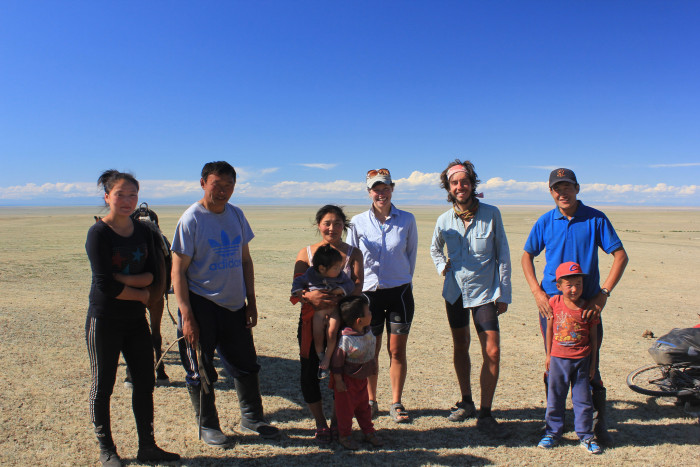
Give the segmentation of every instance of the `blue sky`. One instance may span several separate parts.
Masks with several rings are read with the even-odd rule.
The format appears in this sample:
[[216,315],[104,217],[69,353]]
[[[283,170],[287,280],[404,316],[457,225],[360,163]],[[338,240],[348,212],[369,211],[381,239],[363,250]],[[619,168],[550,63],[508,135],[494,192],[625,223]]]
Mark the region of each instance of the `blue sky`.
[[189,204],[200,197],[198,175],[204,162],[227,159],[240,172],[233,203],[241,204],[367,203],[363,177],[368,169],[388,167],[396,181],[395,203],[444,203],[437,175],[454,158],[469,159],[475,164],[486,202],[501,204],[551,204],[546,183],[549,171],[561,165],[575,169],[582,187],[580,198],[591,204],[700,206],[700,33],[700,1],[207,1],[4,1],[0,7],[0,154],[0,205],[99,204],[96,178],[107,167],[131,171],[142,181],[141,198],[153,204]]

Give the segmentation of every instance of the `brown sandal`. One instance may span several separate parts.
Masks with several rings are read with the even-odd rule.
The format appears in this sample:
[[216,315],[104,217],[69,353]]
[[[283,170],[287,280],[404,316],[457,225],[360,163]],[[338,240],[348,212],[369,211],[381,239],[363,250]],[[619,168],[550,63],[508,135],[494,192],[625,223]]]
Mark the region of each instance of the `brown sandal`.
[[352,437],[353,436],[348,436],[346,437],[340,436],[338,440],[339,444],[348,450],[358,450],[359,448],[358,444],[357,443]]
[[365,434],[364,437],[364,441],[369,443],[370,444],[375,447],[380,447],[384,445],[384,441],[378,436],[377,437],[376,433],[372,433],[370,434]]

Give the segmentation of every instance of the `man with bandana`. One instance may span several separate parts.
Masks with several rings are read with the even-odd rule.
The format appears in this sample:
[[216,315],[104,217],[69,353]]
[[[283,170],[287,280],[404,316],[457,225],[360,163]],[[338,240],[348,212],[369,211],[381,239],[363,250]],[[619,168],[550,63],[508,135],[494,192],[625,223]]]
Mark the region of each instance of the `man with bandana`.
[[483,359],[480,379],[481,387],[480,409],[477,420],[477,429],[497,438],[506,437],[507,433],[491,414],[491,407],[498,379],[500,358],[500,338],[498,316],[506,312],[511,301],[511,268],[509,248],[500,212],[496,207],[480,202],[478,198],[483,197],[476,190],[479,183],[473,164],[468,161],[454,160],[440,175],[441,185],[447,192],[447,199],[453,206],[438,218],[432,240],[431,255],[439,274],[445,277],[442,296],[445,300],[447,315],[452,334],[454,348],[453,359],[462,398],[453,408],[448,420],[458,422],[477,415],[472,397],[470,377],[471,365],[469,354],[470,339],[469,318],[471,313],[481,346]]

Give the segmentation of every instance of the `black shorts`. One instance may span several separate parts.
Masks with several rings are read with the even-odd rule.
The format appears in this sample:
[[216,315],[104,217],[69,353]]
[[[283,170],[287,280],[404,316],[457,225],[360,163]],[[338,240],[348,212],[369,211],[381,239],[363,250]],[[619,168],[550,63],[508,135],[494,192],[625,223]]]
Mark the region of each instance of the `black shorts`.
[[385,326],[389,334],[404,335],[409,334],[415,308],[411,282],[400,286],[386,289],[378,289],[374,291],[369,291],[364,293],[369,300],[369,306],[372,316],[371,326],[373,334],[376,336],[382,335]]
[[448,320],[451,329],[458,329],[466,327],[469,323],[469,312],[472,314],[476,331],[480,333],[484,331],[493,331],[500,332],[499,327],[497,308],[495,302],[492,302],[475,307],[467,308],[462,306],[462,299],[460,296],[454,304],[445,301]]

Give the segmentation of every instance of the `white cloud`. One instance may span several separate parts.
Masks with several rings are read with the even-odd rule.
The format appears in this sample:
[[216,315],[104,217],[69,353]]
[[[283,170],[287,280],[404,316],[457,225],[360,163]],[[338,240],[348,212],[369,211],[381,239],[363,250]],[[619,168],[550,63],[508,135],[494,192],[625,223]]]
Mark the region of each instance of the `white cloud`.
[[308,168],[315,168],[319,169],[328,170],[333,168],[337,166],[339,164],[318,163],[300,163],[302,164],[297,164]]
[[265,168],[261,170],[260,169],[260,174],[264,175],[276,172],[279,170],[279,167],[272,167],[270,168]]
[[[284,181],[272,185],[248,179],[237,183],[234,196],[243,199],[283,199],[287,201],[319,199],[328,198],[332,200],[367,200],[366,184],[361,181],[335,180],[311,181]],[[581,185],[580,198],[588,204],[600,203],[637,204],[673,204],[700,205],[700,185],[672,185],[661,183],[655,185],[590,183]],[[37,185],[33,183],[0,188],[0,200],[15,203],[23,201],[44,201],[53,204],[63,199],[88,198],[99,199],[101,193],[93,182],[60,182]],[[480,183],[479,190],[484,193],[486,202],[503,203],[543,203],[550,202],[547,183],[543,181],[529,182],[495,177]],[[444,202],[445,193],[439,186],[439,173],[424,173],[415,170],[407,177],[393,180],[397,183],[394,197],[397,201],[410,200],[417,202]],[[149,200],[153,199],[164,200],[186,197],[194,199],[201,194],[199,180],[142,180],[140,198]]]
[[696,185],[686,185],[678,186],[668,185],[664,183],[660,183],[655,185],[633,185],[629,184],[621,185],[617,184],[613,185],[596,183],[598,184],[585,184],[581,185],[581,189],[582,193],[600,193],[622,195],[631,194],[654,195],[683,196],[691,196],[700,192],[700,186]]
[[47,199],[55,197],[62,198],[68,198],[90,196],[100,196],[100,191],[95,183],[83,182],[79,182],[67,183],[59,182],[57,183],[46,183],[39,185],[32,183],[7,187],[0,187],[0,199],[17,200],[26,199],[47,198]]
[[[92,197],[98,198],[102,195],[101,189],[91,182],[74,182],[70,183],[58,182],[39,185],[32,183],[7,187],[0,187],[0,200],[23,200],[44,199],[54,201],[63,198]],[[187,193],[197,192],[201,189],[198,181],[156,180],[141,180],[140,185],[140,197],[163,199]]]
[[649,165],[650,168],[668,168],[689,167],[695,167],[700,166],[700,162],[693,162],[691,163],[679,163],[661,164],[657,164]]
[[414,171],[406,178],[404,178],[393,180],[396,185],[401,189],[414,189],[429,186],[439,187],[440,179],[440,173],[422,173],[418,171]]

